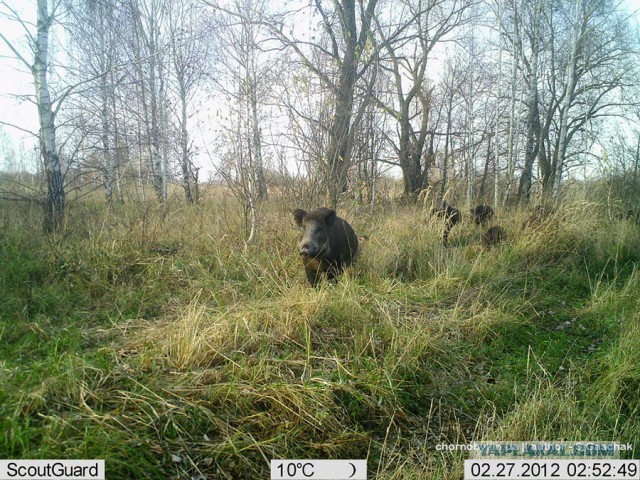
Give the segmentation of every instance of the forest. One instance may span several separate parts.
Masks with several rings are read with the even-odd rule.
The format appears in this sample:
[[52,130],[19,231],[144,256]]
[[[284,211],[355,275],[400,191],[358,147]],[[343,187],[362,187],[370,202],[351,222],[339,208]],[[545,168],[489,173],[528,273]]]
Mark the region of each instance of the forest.
[[[268,478],[271,459],[367,459],[368,479],[461,479],[468,452],[435,448],[478,441],[602,441],[632,444],[621,458],[640,459],[640,178],[640,14],[630,0],[40,0],[29,2],[0,0],[0,225],[0,459],[105,459],[107,478],[243,479]],[[348,227],[349,259],[322,279],[309,274],[310,221]]]

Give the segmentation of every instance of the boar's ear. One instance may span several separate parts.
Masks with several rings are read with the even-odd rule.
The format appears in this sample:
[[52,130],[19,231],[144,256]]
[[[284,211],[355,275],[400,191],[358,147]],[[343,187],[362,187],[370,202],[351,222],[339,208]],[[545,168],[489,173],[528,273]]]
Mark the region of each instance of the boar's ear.
[[324,215],[325,225],[328,227],[333,223],[336,217],[336,213],[333,209],[324,208],[323,217]]
[[298,227],[302,227],[302,222],[303,218],[307,215],[307,211],[300,209],[296,209],[293,213],[294,218],[295,222]]

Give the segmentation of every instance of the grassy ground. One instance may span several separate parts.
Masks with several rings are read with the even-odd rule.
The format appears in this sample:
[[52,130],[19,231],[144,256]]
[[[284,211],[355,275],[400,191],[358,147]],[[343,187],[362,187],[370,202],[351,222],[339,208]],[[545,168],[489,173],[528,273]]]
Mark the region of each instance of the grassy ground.
[[176,205],[167,210],[152,205],[118,206],[113,214],[88,201],[71,207],[66,234],[50,239],[40,235],[40,211],[13,205],[0,210],[0,458],[106,458],[108,478],[267,478],[270,458],[368,458],[370,479],[461,479],[464,454],[436,451],[437,443],[465,443],[476,440],[602,440],[634,443],[628,458],[640,457],[640,271],[640,228],[628,222],[608,219],[604,207],[575,202],[537,226],[522,230],[526,212],[501,212],[496,222],[507,230],[509,242],[486,252],[479,249],[481,231],[469,223],[454,227],[447,250],[440,245],[438,230],[418,207],[391,207],[383,212],[344,208],[339,211],[363,238],[360,260],[336,285],[308,288],[295,248],[297,235],[287,201],[273,200],[262,208],[259,240],[245,251],[240,209],[231,202],[210,201],[194,209]]

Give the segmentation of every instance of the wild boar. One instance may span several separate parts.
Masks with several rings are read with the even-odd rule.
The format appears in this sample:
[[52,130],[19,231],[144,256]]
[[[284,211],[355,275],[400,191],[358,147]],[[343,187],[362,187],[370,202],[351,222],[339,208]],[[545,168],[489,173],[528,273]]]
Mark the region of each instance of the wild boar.
[[493,209],[489,205],[483,204],[477,206],[473,209],[471,209],[471,215],[473,216],[475,225],[479,225],[486,226],[490,219],[493,217],[494,213]]
[[358,252],[358,239],[351,225],[345,220],[337,216],[334,210],[325,207],[312,210],[308,212],[297,208],[293,213],[296,224],[301,230],[301,235],[298,247],[307,277],[312,286],[316,286],[319,280],[324,276],[332,282],[345,268],[353,263]]
[[485,248],[490,246],[499,244],[506,239],[506,232],[502,227],[498,226],[491,226],[482,236],[482,244]]
[[448,238],[451,228],[462,221],[462,214],[460,210],[450,205],[446,201],[442,201],[441,206],[435,210],[431,213],[445,219],[445,226],[443,234],[443,244],[445,247],[448,246]]

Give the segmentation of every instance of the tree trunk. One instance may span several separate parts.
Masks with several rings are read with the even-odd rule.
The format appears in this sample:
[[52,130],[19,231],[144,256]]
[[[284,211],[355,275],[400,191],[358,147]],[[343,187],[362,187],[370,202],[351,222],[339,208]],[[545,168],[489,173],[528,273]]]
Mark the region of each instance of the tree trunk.
[[538,153],[540,132],[540,125],[538,100],[538,67],[540,40],[541,0],[536,0],[534,14],[530,64],[528,84],[528,99],[527,106],[528,110],[527,125],[527,141],[525,151],[525,162],[518,190],[518,201],[525,204],[529,202],[532,183],[533,171],[533,165]]
[[[399,95],[399,101],[401,105],[401,115],[399,121],[401,132],[399,142],[400,151],[399,155],[404,181],[404,196],[407,200],[416,201],[420,193],[426,185],[430,164],[433,160],[433,134],[429,135],[430,141],[429,150],[425,153],[425,146],[428,134],[428,130],[431,95],[420,91],[422,80],[420,79],[406,96]],[[412,100],[417,96],[422,109],[420,113],[421,123],[416,133],[410,120],[410,111]],[[396,74],[399,82],[399,75]]]
[[[119,203],[124,203],[124,194],[122,186],[122,174],[121,170],[122,166],[122,159],[124,156],[120,149],[119,138],[118,118],[117,113],[117,96],[114,89],[111,99],[111,106],[113,118],[114,136],[114,154],[115,152],[114,169],[115,180],[117,195],[117,199]],[[113,85],[115,85],[115,81],[113,71],[111,77]],[[128,149],[126,142],[123,148]],[[127,153],[126,158],[130,157]]]
[[636,148],[634,160],[633,179],[632,183],[634,192],[638,191],[638,174],[640,159],[640,135],[639,133],[636,144]]
[[551,163],[550,148],[551,141],[549,135],[551,124],[553,120],[553,112],[556,110],[550,106],[546,116],[544,124],[542,126],[539,140],[538,163],[540,171],[541,181],[543,190],[543,194],[545,197],[549,195],[551,191],[555,172],[555,166]]
[[[529,202],[532,184],[533,170],[533,164],[538,153],[539,143],[539,115],[537,85],[529,96],[528,107],[529,112],[527,122],[527,141],[525,151],[525,162],[520,180],[518,191],[518,201],[525,204]],[[530,85],[534,81],[530,80]]]
[[109,141],[110,134],[109,121],[108,96],[106,77],[107,76],[103,75],[100,82],[102,129],[101,135],[102,139],[104,179],[106,201],[108,208],[112,208],[113,200],[114,168],[112,154]]
[[108,76],[107,43],[107,32],[110,27],[107,23],[106,17],[107,13],[105,6],[102,2],[98,2],[96,9],[92,13],[98,17],[97,22],[98,50],[100,79],[99,83],[99,87],[101,106],[100,112],[101,120],[101,134],[103,169],[103,175],[106,203],[110,210],[113,204],[114,166],[112,152],[110,146],[110,133],[109,100],[110,96],[113,97],[113,93],[109,92],[108,81]]
[[350,133],[354,86],[353,80],[355,76],[355,63],[353,63],[353,72],[342,72],[340,82],[336,96],[336,105],[334,111],[334,120],[329,131],[328,161],[327,190],[330,205],[335,208],[340,195],[347,190],[347,176],[350,163],[348,144],[348,138]]
[[[162,100],[158,98],[158,93],[156,85],[157,81],[157,58],[158,54],[156,41],[158,25],[156,25],[155,10],[155,6],[152,6],[152,10],[149,21],[150,22],[148,36],[149,60],[149,94],[151,122],[150,140],[151,146],[151,157],[150,162],[152,174],[152,182],[154,190],[159,201],[164,202],[163,170],[163,160],[160,148],[160,138],[159,111],[158,103]],[[139,28],[143,28],[141,23]]]
[[496,110],[496,114],[494,132],[495,137],[494,140],[494,197],[493,201],[494,207],[497,207],[499,203],[499,175],[500,153],[499,149],[500,145],[499,137],[500,115],[501,85],[502,83],[502,56],[503,52],[502,43],[502,32],[503,28],[502,15],[502,0],[498,0],[498,21],[499,25],[498,34],[499,37],[498,42],[499,53],[498,54],[498,68]]
[[184,80],[179,75],[178,79],[181,109],[180,132],[181,155],[182,153],[181,164],[183,186],[187,203],[193,204],[194,202],[191,185],[190,165],[189,152],[187,122],[187,107],[186,90],[184,84]]
[[39,116],[40,132],[40,147],[45,169],[47,188],[47,197],[45,207],[45,216],[44,227],[46,232],[51,233],[63,226],[65,213],[65,194],[61,166],[56,146],[55,128],[55,113],[53,112],[47,77],[48,49],[48,34],[54,18],[48,14],[48,0],[38,0],[37,7],[37,38],[35,46],[34,62],[32,72],[34,79]]
[[450,147],[449,149],[451,135],[452,117],[453,97],[454,93],[452,88],[449,96],[447,116],[447,123],[445,141],[445,150],[443,162],[442,173],[441,192],[441,197],[445,195],[447,181],[448,179],[449,157]]
[[485,197],[486,189],[486,183],[489,171],[489,166],[491,158],[491,135],[490,133],[487,142],[487,148],[484,167],[483,172],[479,194],[480,200],[484,201]]
[[466,185],[466,201],[469,206],[472,203],[473,197],[473,184],[475,173],[475,167],[473,147],[474,138],[473,131],[473,110],[474,106],[473,97],[473,72],[469,81],[469,91],[467,96],[465,121],[467,130],[465,155],[466,159],[465,165]]
[[169,133],[168,124],[169,121],[167,113],[166,98],[166,88],[164,70],[164,66],[161,59],[158,65],[159,84],[158,99],[158,122],[160,134],[158,138],[158,145],[161,161],[161,200],[164,205],[167,205],[168,201],[169,167],[169,151],[167,143]]
[[576,72],[575,72],[577,60],[578,44],[581,40],[579,33],[579,28],[578,23],[580,15],[580,0],[576,0],[575,5],[575,14],[574,29],[572,39],[571,51],[567,67],[567,80],[568,82],[564,99],[564,105],[561,111],[559,142],[558,160],[555,171],[555,176],[553,182],[552,199],[555,203],[559,197],[560,185],[564,168],[565,157],[568,144],[568,123],[569,111],[574,98],[576,83]]
[[506,207],[510,204],[513,187],[516,160],[515,147],[515,140],[516,132],[519,128],[521,110],[522,106],[522,90],[520,101],[518,104],[518,109],[516,114],[516,104],[517,100],[516,95],[516,87],[517,73],[519,69],[519,61],[517,55],[514,55],[512,63],[511,82],[510,88],[511,92],[510,112],[509,125],[507,144],[507,177],[505,194],[504,199],[504,206]]
[[[251,110],[252,138],[254,158],[253,156],[256,181],[256,200],[267,200],[268,194],[264,170],[261,143],[261,132],[259,124],[257,93],[256,93],[257,81],[254,68],[252,64],[251,68],[250,91],[249,98]],[[252,57],[255,52],[251,52]]]
[[357,74],[357,53],[358,37],[356,25],[356,6],[354,0],[345,0],[340,11],[344,35],[344,54],[335,93],[335,104],[333,120],[329,130],[328,162],[327,188],[328,200],[331,207],[336,207],[340,195],[348,189],[347,177],[351,162],[350,155],[351,118],[353,113],[354,95]]

